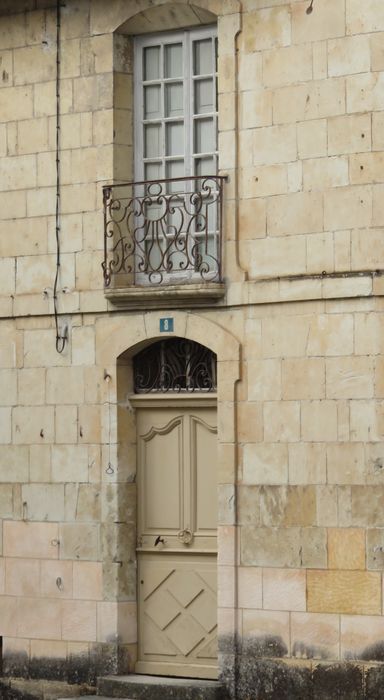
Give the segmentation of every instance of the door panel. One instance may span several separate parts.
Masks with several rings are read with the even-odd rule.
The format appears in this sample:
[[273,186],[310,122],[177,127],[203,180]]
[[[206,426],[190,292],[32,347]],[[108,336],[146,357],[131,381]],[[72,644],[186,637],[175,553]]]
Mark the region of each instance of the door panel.
[[143,485],[142,501],[143,513],[142,513],[144,529],[156,531],[163,528],[179,530],[181,522],[180,503],[180,491],[182,487],[183,449],[182,437],[182,418],[176,418],[161,428],[151,427],[150,431],[142,437],[142,449],[141,462]]
[[210,425],[192,415],[191,420],[192,440],[193,450],[192,459],[194,459],[193,470],[195,477],[195,528],[196,532],[203,535],[210,534],[216,538],[217,516],[217,501],[212,499],[212,494],[217,494],[217,479],[216,456],[217,447],[216,430]]
[[146,408],[137,411],[138,491],[138,536],[139,657],[137,672],[212,678],[217,676],[217,595],[216,536],[217,514],[217,483],[216,408],[184,408]]
[[[206,557],[192,554],[156,554],[142,553],[139,559],[139,606],[140,616],[139,639],[139,661],[136,668],[137,672],[213,678],[217,676],[217,607],[216,559],[211,556]],[[159,570],[164,576],[159,583]],[[168,566],[161,563],[165,556]]]

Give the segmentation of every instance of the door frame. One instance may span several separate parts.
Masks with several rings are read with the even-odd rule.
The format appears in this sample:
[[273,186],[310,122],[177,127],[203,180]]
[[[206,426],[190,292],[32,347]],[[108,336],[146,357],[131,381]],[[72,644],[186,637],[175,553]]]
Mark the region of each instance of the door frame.
[[[135,488],[136,425],[134,408],[130,402],[133,390],[132,357],[143,348],[162,339],[178,337],[197,342],[207,347],[217,354],[218,486],[218,616],[219,673],[224,670],[224,661],[220,653],[235,653],[238,630],[237,593],[238,532],[237,526],[236,489],[238,456],[236,418],[236,386],[240,378],[240,341],[219,323],[189,311],[174,310],[129,314],[129,324],[123,312],[97,321],[96,352],[97,364],[106,381],[105,394],[110,409],[104,411],[103,426],[105,434],[109,433],[108,444],[104,447],[103,462],[103,488],[106,494],[112,489],[117,503],[116,507],[121,513],[125,490]],[[104,587],[105,600],[114,598],[116,611],[115,631],[119,646],[127,646],[130,663],[121,668],[121,672],[134,669],[135,649],[137,645],[137,600],[125,595],[127,578],[136,576],[135,548],[136,544],[136,513],[131,513],[128,523],[117,524],[114,510],[109,508],[102,525],[120,531],[103,553],[108,588]],[[127,531],[132,547],[127,566],[116,561],[116,538],[119,553]],[[172,316],[174,332],[159,333],[160,321],[164,316]],[[228,327],[227,313],[218,311],[217,318]],[[116,567],[114,589],[110,584],[111,563]],[[154,403],[157,397],[145,397]],[[116,468],[108,470],[109,461]],[[127,625],[127,614],[131,621]]]

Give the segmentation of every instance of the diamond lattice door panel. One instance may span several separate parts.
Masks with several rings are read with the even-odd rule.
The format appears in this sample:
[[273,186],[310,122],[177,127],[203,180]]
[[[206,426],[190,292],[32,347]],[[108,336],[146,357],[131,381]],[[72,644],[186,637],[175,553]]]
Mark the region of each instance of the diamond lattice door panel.
[[164,673],[205,677],[215,677],[217,660],[217,612],[216,558],[212,555],[207,556],[176,554],[166,556],[166,562],[162,554],[143,554],[140,559],[139,580],[139,602],[141,613],[141,622],[139,636],[139,670],[159,672],[158,665],[164,666]]
[[207,678],[215,678],[217,673],[217,567],[216,563],[217,539],[217,475],[216,408],[212,406],[191,405],[183,407],[179,401],[177,407],[167,406],[137,410],[138,491],[138,528],[139,658],[136,669],[140,673]]

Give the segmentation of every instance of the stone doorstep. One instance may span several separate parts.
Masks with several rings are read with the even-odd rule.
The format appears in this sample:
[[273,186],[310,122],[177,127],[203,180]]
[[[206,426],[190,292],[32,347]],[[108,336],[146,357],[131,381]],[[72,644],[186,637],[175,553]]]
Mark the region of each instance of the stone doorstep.
[[124,676],[106,676],[98,679],[98,697],[126,698],[132,700],[225,700],[225,694],[224,687],[217,681],[198,679],[176,678],[133,674]]

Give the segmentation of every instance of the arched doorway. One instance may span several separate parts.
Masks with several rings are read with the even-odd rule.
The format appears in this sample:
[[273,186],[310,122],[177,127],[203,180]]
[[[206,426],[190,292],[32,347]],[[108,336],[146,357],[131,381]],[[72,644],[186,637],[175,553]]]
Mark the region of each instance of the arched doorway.
[[181,338],[175,337],[150,345],[133,357],[134,393],[130,400],[136,409],[138,512],[137,521],[138,546],[137,551],[138,575],[138,660],[136,670],[142,673],[213,678],[217,676],[217,420],[216,393],[216,355],[201,344]]

